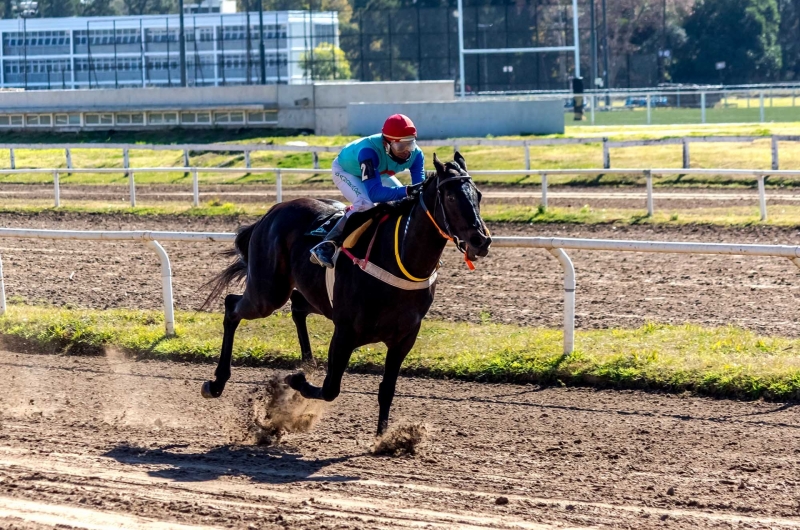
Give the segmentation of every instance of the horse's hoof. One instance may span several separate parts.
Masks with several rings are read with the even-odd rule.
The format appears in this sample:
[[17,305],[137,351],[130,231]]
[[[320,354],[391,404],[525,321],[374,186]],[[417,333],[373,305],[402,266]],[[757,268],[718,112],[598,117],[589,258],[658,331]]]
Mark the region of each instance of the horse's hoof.
[[211,381],[207,381],[202,384],[201,390],[201,394],[203,398],[210,399],[220,397],[221,393],[215,395],[211,389]]
[[291,388],[299,392],[303,386],[306,382],[306,378],[304,372],[299,372],[294,374],[290,374],[285,377],[284,382]]

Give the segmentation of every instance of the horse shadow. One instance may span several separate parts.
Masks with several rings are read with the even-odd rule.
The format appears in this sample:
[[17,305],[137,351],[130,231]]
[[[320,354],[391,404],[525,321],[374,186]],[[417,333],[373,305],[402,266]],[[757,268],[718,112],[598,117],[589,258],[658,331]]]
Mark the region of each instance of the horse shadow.
[[189,444],[175,444],[154,448],[148,448],[127,444],[120,444],[102,455],[131,466],[164,466],[159,469],[151,469],[147,471],[148,476],[182,482],[202,482],[215,480],[224,476],[233,477],[245,477],[255,482],[270,484],[286,484],[300,482],[346,482],[360,480],[359,476],[349,476],[337,474],[314,476],[319,472],[329,466],[349,460],[353,455],[322,459],[303,459],[300,454],[274,447],[241,446],[233,445],[218,446],[206,451],[183,451]]

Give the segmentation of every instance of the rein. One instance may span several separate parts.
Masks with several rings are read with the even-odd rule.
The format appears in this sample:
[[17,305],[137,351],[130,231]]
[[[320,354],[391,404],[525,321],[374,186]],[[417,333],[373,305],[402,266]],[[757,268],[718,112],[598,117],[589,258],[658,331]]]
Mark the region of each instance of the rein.
[[[407,279],[399,278],[384,270],[369,261],[370,254],[381,225],[390,218],[390,214],[385,214],[378,222],[367,249],[364,259],[360,259],[355,256],[346,248],[342,246],[341,251],[357,266],[363,271],[393,286],[406,290],[415,290],[430,287],[437,279],[438,266],[428,278],[418,278],[410,274],[401,262],[400,251],[399,234],[403,216],[399,216],[395,227],[394,242],[396,262],[400,270]],[[470,270],[475,270],[475,266],[469,258],[459,239],[452,235],[444,206],[440,200],[440,188],[443,184],[455,180],[468,181],[474,186],[470,175],[456,175],[438,181],[436,192],[436,204],[433,215],[425,203],[422,192],[419,196],[419,204],[441,237],[454,243],[457,249],[462,252],[465,262]],[[441,207],[446,231],[441,228],[435,218],[436,207]],[[411,212],[407,213],[410,221]],[[488,232],[488,227],[483,226]]]

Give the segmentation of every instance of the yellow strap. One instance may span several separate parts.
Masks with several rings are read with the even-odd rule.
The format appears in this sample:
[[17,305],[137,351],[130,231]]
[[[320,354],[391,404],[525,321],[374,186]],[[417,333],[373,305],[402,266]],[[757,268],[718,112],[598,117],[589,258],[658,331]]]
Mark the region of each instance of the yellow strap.
[[400,269],[405,276],[409,279],[413,281],[422,282],[427,280],[428,278],[423,279],[415,277],[408,273],[408,272],[402,264],[399,252],[399,230],[402,219],[402,214],[398,219],[395,232],[395,252],[397,264]]

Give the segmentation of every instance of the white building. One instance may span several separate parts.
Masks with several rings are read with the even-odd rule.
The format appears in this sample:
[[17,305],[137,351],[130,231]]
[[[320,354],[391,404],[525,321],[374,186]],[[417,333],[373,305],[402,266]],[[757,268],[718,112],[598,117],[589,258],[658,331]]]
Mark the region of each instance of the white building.
[[224,14],[237,13],[236,0],[201,0],[203,1],[192,3],[184,3],[184,13],[189,14],[220,13]]
[[[146,86],[180,86],[179,17],[172,15],[80,18],[24,19],[0,20],[0,87],[33,89],[66,88],[104,88]],[[192,86],[210,86],[259,84],[261,77],[259,14],[255,12],[249,14],[195,14],[185,17],[186,65],[188,84]],[[267,84],[300,84],[310,81],[300,62],[304,53],[323,42],[338,44],[338,13],[332,12],[280,11],[263,13],[264,69]],[[225,9],[226,0],[212,0],[197,6]]]

